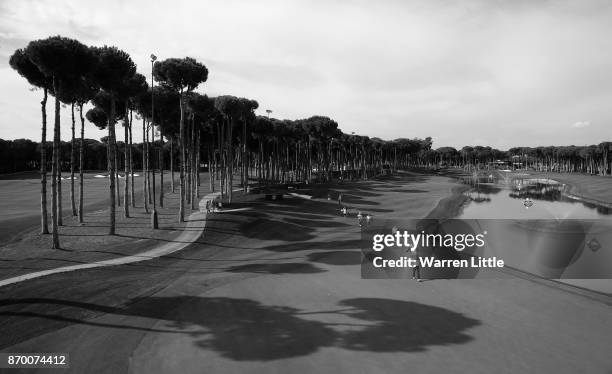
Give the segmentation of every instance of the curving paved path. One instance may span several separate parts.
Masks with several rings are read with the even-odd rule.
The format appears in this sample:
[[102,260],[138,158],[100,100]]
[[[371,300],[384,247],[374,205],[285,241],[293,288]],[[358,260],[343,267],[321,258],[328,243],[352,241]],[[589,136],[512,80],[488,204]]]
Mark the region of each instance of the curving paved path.
[[152,259],[167,255],[181,250],[196,241],[201,235],[204,229],[207,216],[205,205],[205,201],[214,199],[220,194],[218,192],[205,195],[200,201],[199,206],[199,211],[191,214],[187,219],[187,223],[183,231],[175,240],[155,247],[147,251],[132,255],[84,264],[67,266],[41,271],[26,274],[6,279],[0,281],[0,287],[18,283],[33,279],[55,274],[87,269],[128,264],[135,263]]

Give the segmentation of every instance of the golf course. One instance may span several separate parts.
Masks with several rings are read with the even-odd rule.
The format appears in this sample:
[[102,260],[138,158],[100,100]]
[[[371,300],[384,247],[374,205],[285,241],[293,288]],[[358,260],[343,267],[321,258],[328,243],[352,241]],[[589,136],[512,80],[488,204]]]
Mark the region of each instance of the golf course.
[[[560,372],[598,372],[610,366],[607,344],[612,328],[610,301],[559,287],[534,277],[507,275],[501,279],[432,280],[419,283],[405,279],[361,279],[360,270],[359,228],[354,217],[339,215],[336,201],[327,199],[328,194],[341,194],[353,213],[359,210],[380,217],[426,217],[460,185],[448,177],[404,172],[384,179],[303,190],[300,195],[312,194],[310,199],[288,195],[274,203],[257,194],[239,195],[228,210],[208,214],[203,234],[179,252],[137,263],[58,274],[2,287],[2,351],[37,352],[53,347],[57,352],[71,352],[71,372],[82,372],[94,368],[100,372],[168,373],[172,372],[197,373],[204,365],[208,372],[248,372],[338,371],[393,372],[409,366],[420,372],[435,372],[452,366],[451,372],[489,372],[502,363],[508,372],[550,372],[566,356]],[[84,247],[73,251],[83,262],[99,260]],[[23,264],[38,269],[37,260],[14,260],[9,264],[13,269]],[[140,250],[137,245],[114,256],[134,254]],[[151,239],[149,246],[171,239]]]
[[0,373],[123,374],[310,374],[398,374],[612,374],[612,141],[610,129],[612,3],[601,0],[322,1],[318,0],[148,1],[1,0],[0,5],[0,251]]

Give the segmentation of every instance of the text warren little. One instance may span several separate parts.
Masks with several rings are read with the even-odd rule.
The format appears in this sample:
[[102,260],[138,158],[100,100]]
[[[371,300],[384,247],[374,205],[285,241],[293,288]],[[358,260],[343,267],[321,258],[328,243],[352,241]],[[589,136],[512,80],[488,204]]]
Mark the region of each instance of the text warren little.
[[[472,257],[469,261],[466,259],[457,259],[453,260],[441,259],[437,259],[434,257],[420,257],[418,259],[420,267],[427,268],[487,268],[504,267],[504,261],[495,257],[486,258],[476,257]],[[378,268],[396,268],[415,267],[417,264],[417,258],[401,257],[397,259],[384,259],[381,257],[375,257],[373,260],[373,265]]]

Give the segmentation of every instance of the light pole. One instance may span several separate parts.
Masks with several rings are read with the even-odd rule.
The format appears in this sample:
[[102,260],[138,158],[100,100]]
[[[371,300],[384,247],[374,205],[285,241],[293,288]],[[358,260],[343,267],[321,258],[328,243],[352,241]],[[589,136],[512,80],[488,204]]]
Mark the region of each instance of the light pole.
[[[154,119],[154,84],[153,71],[154,63],[157,58],[154,54],[151,54],[151,111],[152,109],[151,116],[152,148],[155,149],[154,144],[155,140]],[[156,209],[156,195],[155,184],[156,186],[155,177],[155,167],[154,163],[155,157],[153,157],[152,178],[153,207],[151,215],[151,224],[153,229],[158,229],[158,215]]]

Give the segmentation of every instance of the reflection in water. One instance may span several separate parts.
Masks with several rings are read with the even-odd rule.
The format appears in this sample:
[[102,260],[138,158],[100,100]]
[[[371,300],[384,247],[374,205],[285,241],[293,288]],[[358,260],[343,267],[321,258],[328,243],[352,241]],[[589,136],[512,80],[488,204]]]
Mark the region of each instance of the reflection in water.
[[566,195],[566,185],[560,183],[550,179],[517,177],[512,178],[500,176],[496,171],[487,175],[483,173],[463,176],[460,181],[472,187],[465,195],[467,199],[463,212],[458,218],[478,218],[555,219],[592,219],[611,218],[612,208],[573,199]]
[[491,201],[490,195],[499,193],[502,189],[498,184],[500,179],[491,174],[484,175],[475,173],[472,175],[466,175],[461,178],[462,182],[471,186],[472,187],[465,195],[469,201],[479,204],[480,203],[487,203]]
[[536,183],[531,185],[515,186],[511,188],[509,196],[512,198],[517,198],[522,199],[529,198],[538,200],[555,201],[564,201],[563,193],[564,185],[557,185]]
[[[481,175],[471,176],[463,179],[463,183],[470,185],[470,191],[466,193],[467,199],[462,212],[457,218],[464,219],[476,219],[478,232],[488,231],[487,247],[480,256],[500,256],[508,266],[546,278],[559,279],[610,279],[612,275],[610,267],[612,254],[612,211],[609,207],[578,200],[567,194],[567,186],[551,179],[537,178],[494,172],[500,176],[490,182]],[[612,283],[596,285],[584,281],[580,286],[595,289],[607,293],[612,293]]]

